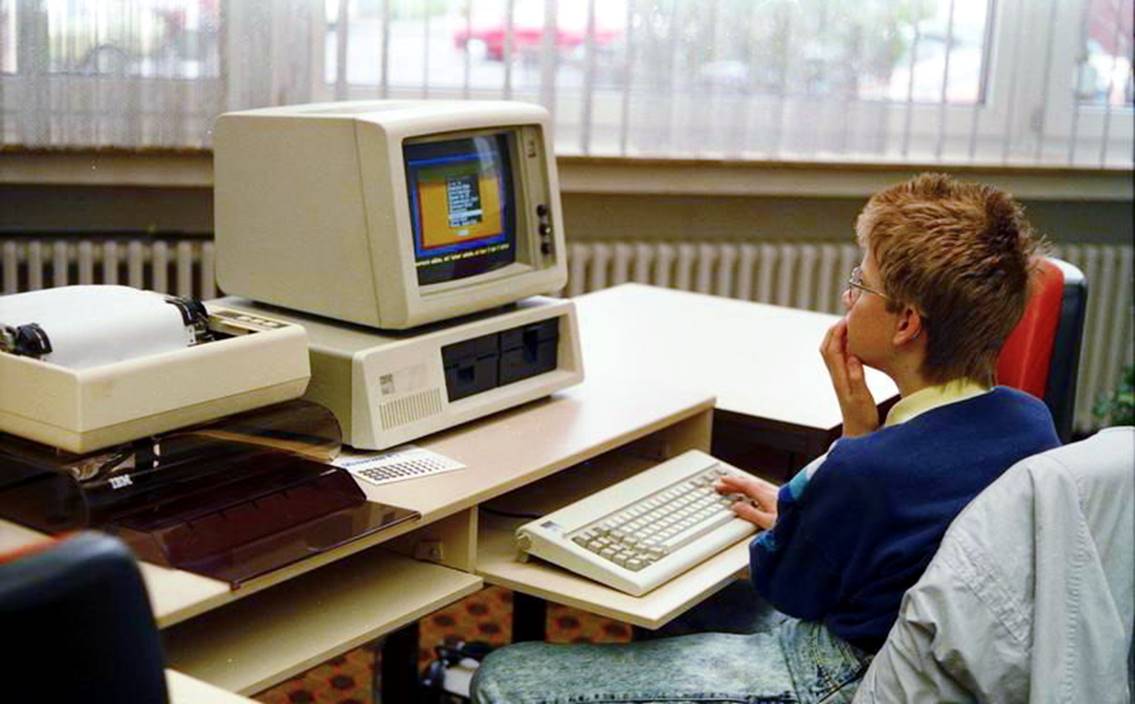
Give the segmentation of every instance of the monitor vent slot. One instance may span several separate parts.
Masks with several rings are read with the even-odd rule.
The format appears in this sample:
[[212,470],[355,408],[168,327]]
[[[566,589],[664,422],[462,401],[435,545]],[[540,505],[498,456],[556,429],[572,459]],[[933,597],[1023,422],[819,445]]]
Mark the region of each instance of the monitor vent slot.
[[435,388],[380,405],[380,418],[383,428],[387,430],[438,414],[442,411],[441,397],[439,389]]

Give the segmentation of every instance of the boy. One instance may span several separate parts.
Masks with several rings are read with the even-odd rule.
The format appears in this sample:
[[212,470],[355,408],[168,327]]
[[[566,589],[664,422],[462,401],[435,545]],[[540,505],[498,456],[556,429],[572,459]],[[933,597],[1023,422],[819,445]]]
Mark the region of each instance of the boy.
[[[703,633],[625,645],[561,646],[527,642],[492,654],[479,671],[473,689],[477,702],[650,701],[849,701],[861,676],[895,620],[903,593],[918,580],[956,513],[1014,462],[1059,445],[1050,415],[1042,402],[1015,390],[993,386],[998,351],[1025,309],[1036,242],[1018,204],[998,190],[929,173],[873,195],[856,221],[856,234],[864,255],[843,296],[847,315],[829,330],[820,348],[843,414],[843,437],[781,488],[758,479],[720,481],[718,491],[745,495],[733,511],[765,530],[750,544],[752,583],[759,595],[783,614],[776,624],[755,632],[757,601],[731,609],[724,633]],[[863,365],[880,369],[894,380],[902,397],[882,423],[863,377]],[[721,613],[723,602],[739,596],[734,590],[694,611]]]

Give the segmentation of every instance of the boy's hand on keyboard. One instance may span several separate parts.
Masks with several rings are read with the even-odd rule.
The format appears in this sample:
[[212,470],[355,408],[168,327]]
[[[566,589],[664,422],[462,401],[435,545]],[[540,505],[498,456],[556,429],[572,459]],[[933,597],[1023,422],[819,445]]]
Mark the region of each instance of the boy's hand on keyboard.
[[731,508],[736,515],[756,525],[762,529],[769,529],[775,524],[777,517],[777,496],[779,488],[770,482],[748,475],[727,474],[716,481],[713,488],[720,494],[737,494],[744,497],[733,504]]

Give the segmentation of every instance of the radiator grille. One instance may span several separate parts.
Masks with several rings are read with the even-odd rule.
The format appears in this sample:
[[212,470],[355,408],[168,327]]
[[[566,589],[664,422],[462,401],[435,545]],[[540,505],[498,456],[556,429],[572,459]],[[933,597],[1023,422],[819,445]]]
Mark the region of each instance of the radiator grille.
[[850,270],[859,260],[860,252],[854,245],[818,244],[655,243],[598,242],[569,245],[569,280],[567,293],[572,296],[630,281],[779,305],[835,313],[840,310],[839,296]]
[[440,391],[435,388],[380,405],[380,418],[383,429],[387,430],[438,414],[442,411]]
[[172,294],[207,299],[216,297],[214,245],[211,240],[200,238],[120,238],[80,238],[66,236],[50,238],[17,238],[0,240],[0,293],[10,293],[73,284],[120,284]]
[[[797,243],[725,243],[579,242],[569,245],[569,281],[566,293],[573,296],[630,281],[836,314],[842,312],[840,295],[850,271],[861,256],[857,247],[849,244]],[[1124,366],[1132,362],[1132,246],[1072,245],[1058,248],[1055,254],[1082,269],[1089,288],[1087,319],[1078,379],[1075,426],[1082,433],[1100,424],[1092,415],[1092,408],[1097,399],[1115,387]]]

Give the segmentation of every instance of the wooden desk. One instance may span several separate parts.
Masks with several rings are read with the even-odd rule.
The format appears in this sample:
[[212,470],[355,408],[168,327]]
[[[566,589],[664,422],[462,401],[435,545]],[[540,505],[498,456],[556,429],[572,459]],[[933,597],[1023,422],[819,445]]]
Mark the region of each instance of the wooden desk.
[[[232,592],[225,583],[180,571],[142,565],[171,668],[224,689],[247,694],[258,692],[337,654],[414,622],[421,616],[481,588],[485,580],[510,586],[518,592],[574,605],[648,627],[658,627],[725,584],[748,563],[743,542],[642,598],[632,598],[547,565],[515,563],[508,530],[480,521],[478,505],[505,495],[527,501],[523,489],[566,469],[556,480],[588,477],[585,487],[593,491],[627,472],[693,448],[708,449],[716,392],[718,415],[742,419],[747,432],[805,454],[821,450],[840,423],[838,408],[815,348],[835,317],[640,286],[624,286],[578,299],[586,378],[583,384],[540,401],[422,440],[420,445],[466,464],[465,470],[384,486],[363,485],[368,498],[420,511],[422,517],[258,578]],[[34,532],[0,521],[0,550],[40,538]],[[887,380],[872,372],[867,381],[879,399],[895,393]],[[535,490],[564,503],[571,493],[552,484]]]
[[[361,483],[368,498],[417,510],[423,515],[418,522],[346,546],[319,558],[318,563],[334,563],[313,571],[314,559],[263,577],[263,581],[287,582],[251,599],[235,591],[222,595],[228,605],[164,630],[165,642],[171,667],[202,680],[242,694],[260,691],[335,655],[397,629],[482,587],[482,578],[473,573],[478,564],[478,503],[629,444],[667,457],[708,441],[713,399],[703,394],[654,388],[618,389],[588,382],[553,397],[427,438],[417,444],[466,464],[466,469],[411,481],[378,486]],[[201,588],[201,598],[213,602],[222,597]],[[156,583],[151,591],[162,595],[166,585]],[[384,544],[373,550],[364,549],[377,542]],[[416,554],[432,561],[411,559]]]
[[[659,461],[693,447],[708,448],[713,399],[705,393],[625,384],[610,386],[596,379],[537,402],[422,440],[420,445],[464,463],[467,469],[395,484],[363,487],[368,498],[420,511],[421,520],[399,525],[251,581],[234,592],[224,583],[193,574],[143,564],[142,569],[171,669],[241,695],[256,693],[329,658],[416,621],[420,617],[482,588],[484,579],[475,573],[478,561],[478,504],[592,459],[618,451]],[[43,538],[34,532],[0,520],[0,549],[12,548]],[[744,566],[740,562],[725,571],[732,573]]]
[[[842,417],[818,348],[828,328],[838,320],[838,316],[637,284],[625,284],[575,298],[581,331],[582,351],[589,379],[609,384],[660,385],[690,387],[716,396],[712,453],[745,469],[761,469],[767,454],[753,454],[753,448],[768,447],[785,455],[779,459],[794,470],[825,451],[840,432]],[[887,376],[868,368],[866,382],[883,409],[897,399],[897,389]]]

